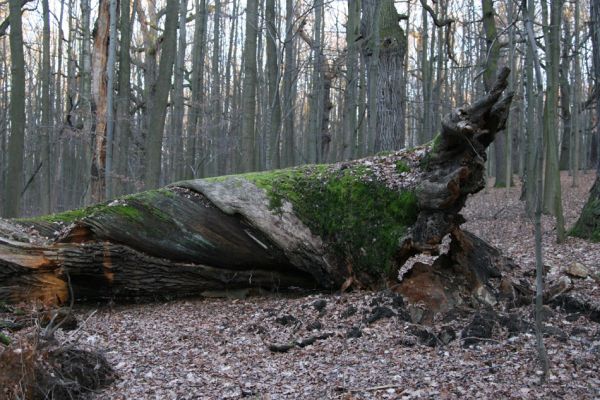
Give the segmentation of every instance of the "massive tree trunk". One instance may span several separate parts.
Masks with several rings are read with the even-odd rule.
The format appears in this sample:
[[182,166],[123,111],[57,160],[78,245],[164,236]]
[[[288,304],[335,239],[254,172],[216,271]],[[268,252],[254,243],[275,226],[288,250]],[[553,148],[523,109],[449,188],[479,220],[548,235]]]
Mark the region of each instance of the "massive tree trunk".
[[[200,294],[204,291],[259,287],[277,289],[291,287],[328,289],[395,286],[399,268],[413,255],[421,253],[438,254],[444,237],[451,237],[450,253],[430,268],[444,268],[462,277],[474,294],[485,299],[491,291],[485,287],[488,277],[499,275],[490,261],[498,256],[475,237],[459,229],[463,219],[459,213],[469,195],[483,189],[485,182],[485,150],[505,123],[512,94],[501,96],[507,84],[508,69],[504,69],[488,95],[471,106],[455,110],[444,119],[442,132],[431,144],[386,155],[330,165],[311,165],[283,170],[179,182],[158,190],[140,193],[83,209],[36,219],[0,221],[0,300],[14,301],[40,298],[45,301],[65,301],[69,293],[69,282],[75,299],[127,299],[141,297]],[[422,265],[396,288],[410,297],[419,297],[418,281],[434,273]],[[440,299],[436,293],[429,300]]]
[[[576,224],[571,232],[573,235],[595,241],[600,243],[600,160],[598,160],[596,167],[596,179],[586,203]],[[593,71],[596,84],[600,84],[600,28],[600,0],[592,0],[590,4],[591,26],[592,30],[591,32],[593,48]],[[600,117],[600,101],[596,100],[596,115]],[[597,124],[595,133],[600,139],[600,125]]]

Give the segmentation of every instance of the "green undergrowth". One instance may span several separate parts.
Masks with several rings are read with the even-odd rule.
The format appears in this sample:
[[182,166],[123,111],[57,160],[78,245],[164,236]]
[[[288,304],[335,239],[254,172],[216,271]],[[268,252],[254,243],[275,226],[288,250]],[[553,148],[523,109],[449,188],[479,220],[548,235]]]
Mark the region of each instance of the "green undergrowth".
[[[375,181],[369,168],[359,164],[342,170],[325,165],[315,165],[258,173],[240,175],[266,191],[270,202],[270,208],[276,211],[282,207],[285,199],[291,203],[297,216],[315,233],[327,241],[341,261],[350,261],[354,271],[360,274],[365,273],[371,276],[387,275],[391,271],[393,255],[397,249],[399,240],[416,220],[418,213],[416,194],[412,191],[394,191]],[[396,166],[403,171],[408,167],[404,163]]]
[[600,198],[595,198],[588,200],[582,211],[579,219],[575,225],[568,233],[572,236],[578,237],[596,242],[600,242]]
[[430,146],[430,150],[423,156],[420,162],[420,166],[425,169],[429,168],[432,160],[435,156],[439,149],[441,142],[441,134],[438,133],[428,144],[425,144]]

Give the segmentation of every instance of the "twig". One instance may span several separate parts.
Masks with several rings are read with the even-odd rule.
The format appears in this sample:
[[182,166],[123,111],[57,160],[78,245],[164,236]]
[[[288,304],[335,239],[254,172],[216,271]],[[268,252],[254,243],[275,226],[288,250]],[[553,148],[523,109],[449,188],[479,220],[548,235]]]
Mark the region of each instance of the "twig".
[[354,389],[348,390],[352,393],[375,391],[376,391],[388,389],[400,388],[404,386],[406,386],[402,384],[389,384],[387,385],[375,386],[364,388]]
[[[91,317],[95,315],[98,310],[94,309],[89,315],[80,325],[76,330],[69,334],[63,341],[62,345],[65,345],[67,341],[71,341],[71,338],[78,334],[86,324]],[[80,337],[76,337],[73,341],[73,342],[77,342],[79,338]]]

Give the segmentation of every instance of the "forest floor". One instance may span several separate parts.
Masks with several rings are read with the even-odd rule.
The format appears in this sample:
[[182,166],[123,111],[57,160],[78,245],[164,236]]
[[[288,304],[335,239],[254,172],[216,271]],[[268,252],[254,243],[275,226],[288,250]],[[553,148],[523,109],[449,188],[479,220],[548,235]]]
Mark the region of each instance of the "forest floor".
[[[531,330],[532,306],[510,310],[506,317],[490,317],[492,333],[489,338],[466,346],[460,332],[473,319],[473,313],[456,315],[426,328],[406,321],[406,307],[391,293],[354,292],[345,295],[319,293],[300,297],[278,296],[237,299],[198,299],[101,308],[88,318],[94,308],[77,310],[79,321],[86,320],[78,335],[81,344],[101,350],[120,376],[111,386],[94,395],[95,399],[215,399],[248,397],[257,399],[478,398],[545,398],[588,399],[600,397],[600,325],[579,314],[566,314],[555,308],[547,308],[545,339],[551,366],[548,382],[540,387],[534,335]],[[519,186],[507,190],[489,187],[470,199],[463,213],[468,222],[463,226],[498,247],[519,265],[513,272],[515,277],[533,280],[534,260],[534,231],[519,199]],[[575,291],[599,301],[600,245],[573,238],[557,245],[553,219],[543,217],[543,240],[545,264],[549,267],[548,282],[556,282],[571,264],[578,262],[587,267],[596,278],[572,279]],[[582,175],[579,188],[570,188],[570,177],[563,176],[563,199],[567,227],[573,224],[587,198],[594,174]]]

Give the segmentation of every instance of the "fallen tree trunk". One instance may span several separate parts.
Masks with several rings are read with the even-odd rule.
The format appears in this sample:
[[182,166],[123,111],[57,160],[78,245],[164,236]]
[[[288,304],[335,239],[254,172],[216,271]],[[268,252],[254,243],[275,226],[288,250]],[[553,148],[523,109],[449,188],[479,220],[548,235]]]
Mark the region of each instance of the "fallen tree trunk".
[[[397,283],[398,268],[415,254],[424,253],[438,254],[443,238],[451,235],[453,241],[445,268],[450,267],[474,293],[481,290],[490,276],[497,276],[497,258],[477,238],[460,230],[463,219],[459,213],[469,195],[482,189],[485,184],[485,150],[505,124],[512,94],[503,95],[509,71],[504,69],[490,92],[475,104],[456,109],[444,119],[442,132],[433,142],[421,147],[344,163],[304,166],[283,170],[179,182],[162,189],[140,193],[83,209],[38,218],[0,221],[0,300],[16,301],[38,299],[47,302],[65,302],[71,292],[76,299],[128,299],[142,297],[200,294],[205,291],[258,287],[273,289],[294,287],[338,290],[350,286],[374,288]],[[399,290],[412,291],[404,281]]]

